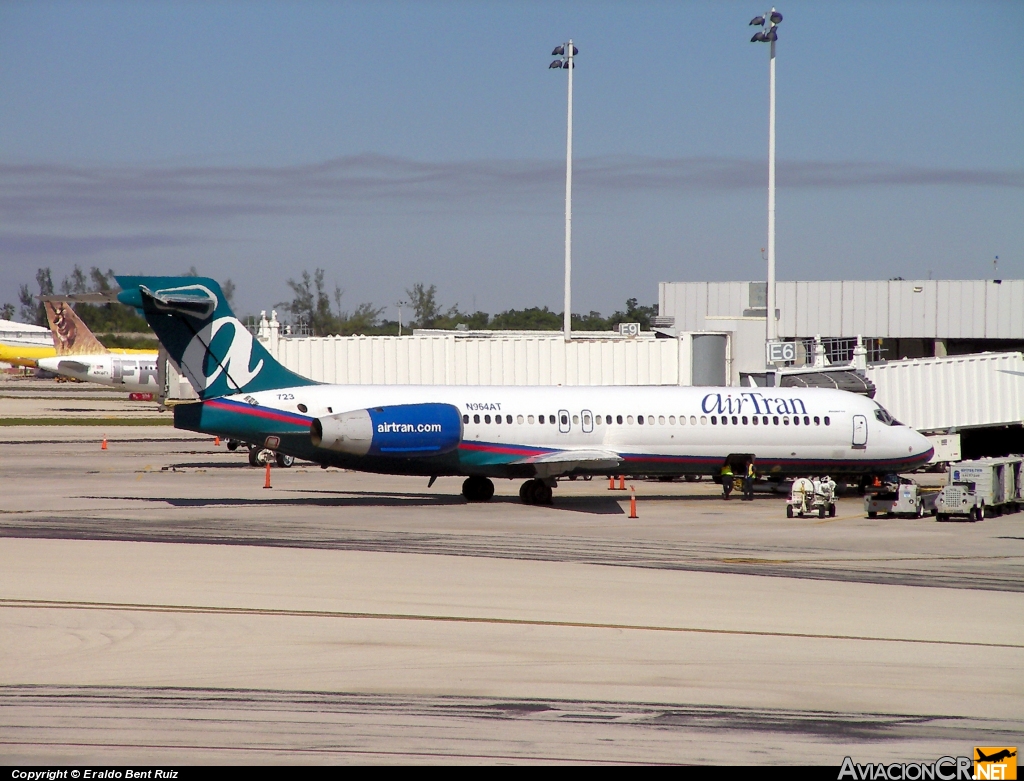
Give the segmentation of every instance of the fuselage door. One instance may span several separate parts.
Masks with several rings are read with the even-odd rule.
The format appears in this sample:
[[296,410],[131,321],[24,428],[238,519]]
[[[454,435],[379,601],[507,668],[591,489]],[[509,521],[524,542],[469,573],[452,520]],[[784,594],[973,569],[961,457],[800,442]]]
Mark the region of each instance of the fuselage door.
[[114,357],[111,362],[112,366],[111,379],[116,382],[123,382],[122,367],[122,359]]
[[570,416],[567,410],[559,410],[558,415],[558,427],[560,433],[568,433],[570,430]]
[[853,415],[853,434],[852,445],[856,448],[866,448],[868,436],[867,420],[864,415]]
[[581,413],[581,425],[583,433],[592,433],[594,428],[593,416],[590,410],[583,410]]

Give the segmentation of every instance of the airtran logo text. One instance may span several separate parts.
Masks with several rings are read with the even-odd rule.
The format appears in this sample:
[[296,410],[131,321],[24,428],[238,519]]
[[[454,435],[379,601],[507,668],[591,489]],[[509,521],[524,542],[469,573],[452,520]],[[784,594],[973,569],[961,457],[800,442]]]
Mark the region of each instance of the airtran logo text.
[[702,400],[701,408],[704,413],[731,414],[808,414],[802,399],[790,399],[769,397],[757,392],[741,392],[736,394],[711,393],[706,395]]
[[377,433],[442,433],[442,425],[438,423],[432,424],[417,424],[395,423],[382,422],[377,424]]
[[[187,346],[182,359],[182,367],[201,388],[209,388],[223,373],[231,390],[241,390],[258,375],[265,364],[262,359],[257,362],[256,366],[250,369],[253,347],[253,335],[234,317],[221,317],[207,324],[195,334]],[[232,331],[231,341],[226,350],[211,355],[207,362],[207,356],[218,332],[228,325]]]
[[945,756],[931,763],[868,763],[864,764],[854,763],[848,755],[843,761],[838,777],[838,781],[922,781],[973,781],[971,758],[962,756],[957,757]]

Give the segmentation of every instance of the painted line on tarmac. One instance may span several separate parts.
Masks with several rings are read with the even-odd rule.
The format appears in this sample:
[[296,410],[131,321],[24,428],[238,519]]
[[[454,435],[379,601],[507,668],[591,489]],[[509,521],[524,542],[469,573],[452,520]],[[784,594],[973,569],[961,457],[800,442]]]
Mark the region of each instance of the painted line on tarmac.
[[[386,749],[348,749],[340,747],[297,747],[281,745],[273,746],[247,746],[135,743],[77,743],[38,741],[0,741],[1,746],[33,748],[112,749],[133,749],[172,750],[178,753],[193,751],[221,752],[227,754],[291,754],[321,756],[343,756],[400,758],[404,757],[438,759],[447,758],[514,761],[521,764],[540,763],[616,765],[661,765],[674,763],[645,761],[547,756],[546,755],[449,752],[409,751],[390,751]],[[602,720],[601,724],[616,723]]]
[[783,638],[860,641],[993,648],[1024,649],[1024,644],[974,641],[964,641],[792,632],[763,631],[690,627],[607,623],[467,616],[339,611],[203,606],[183,606],[135,603],[119,603],[37,600],[0,599],[0,608],[102,610],[185,614],[236,615],[247,616],[389,620],[568,628],[577,629],[604,629]]

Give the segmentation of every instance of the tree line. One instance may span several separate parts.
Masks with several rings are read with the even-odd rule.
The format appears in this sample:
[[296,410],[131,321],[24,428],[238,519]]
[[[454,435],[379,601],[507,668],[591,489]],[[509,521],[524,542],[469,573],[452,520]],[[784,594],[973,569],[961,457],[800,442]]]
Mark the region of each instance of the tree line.
[[[350,311],[342,308],[343,290],[337,285],[328,292],[324,269],[318,268],[311,274],[304,270],[299,278],[286,280],[293,297],[274,306],[289,314],[293,332],[317,335],[398,335],[400,322],[382,318],[386,309],[367,302]],[[415,328],[433,329],[504,330],[561,330],[563,314],[544,307],[505,310],[494,315],[481,311],[463,312],[457,304],[447,307],[439,301],[436,286],[417,283],[405,290],[403,308],[410,315],[401,325],[404,334]],[[94,267],[87,273],[77,266],[56,286],[49,267],[37,269],[35,278],[38,294],[33,293],[28,283],[20,286],[20,321],[45,326],[47,322],[41,299],[57,293],[68,296],[97,293],[108,294],[116,288],[115,272]],[[156,346],[152,337],[137,336],[152,333],[147,323],[133,308],[115,302],[106,304],[75,303],[74,307],[77,314],[107,347]],[[646,330],[657,312],[656,306],[641,306],[636,298],[628,298],[624,308],[607,317],[596,311],[572,315],[573,329],[583,331],[614,330],[620,322],[638,322]],[[233,300],[235,285],[229,278],[219,284],[230,304]],[[0,308],[3,319],[15,319],[15,306],[9,303]],[[199,276],[193,265],[184,276]]]

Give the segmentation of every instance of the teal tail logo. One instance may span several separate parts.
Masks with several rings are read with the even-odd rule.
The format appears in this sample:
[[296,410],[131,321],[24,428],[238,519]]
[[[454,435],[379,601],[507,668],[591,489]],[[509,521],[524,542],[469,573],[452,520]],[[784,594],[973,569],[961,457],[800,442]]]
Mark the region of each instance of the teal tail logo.
[[118,300],[140,310],[182,375],[186,377],[202,400],[243,392],[252,392],[317,384],[282,367],[232,313],[217,282],[211,279],[196,277],[161,277],[117,276],[122,289]]

